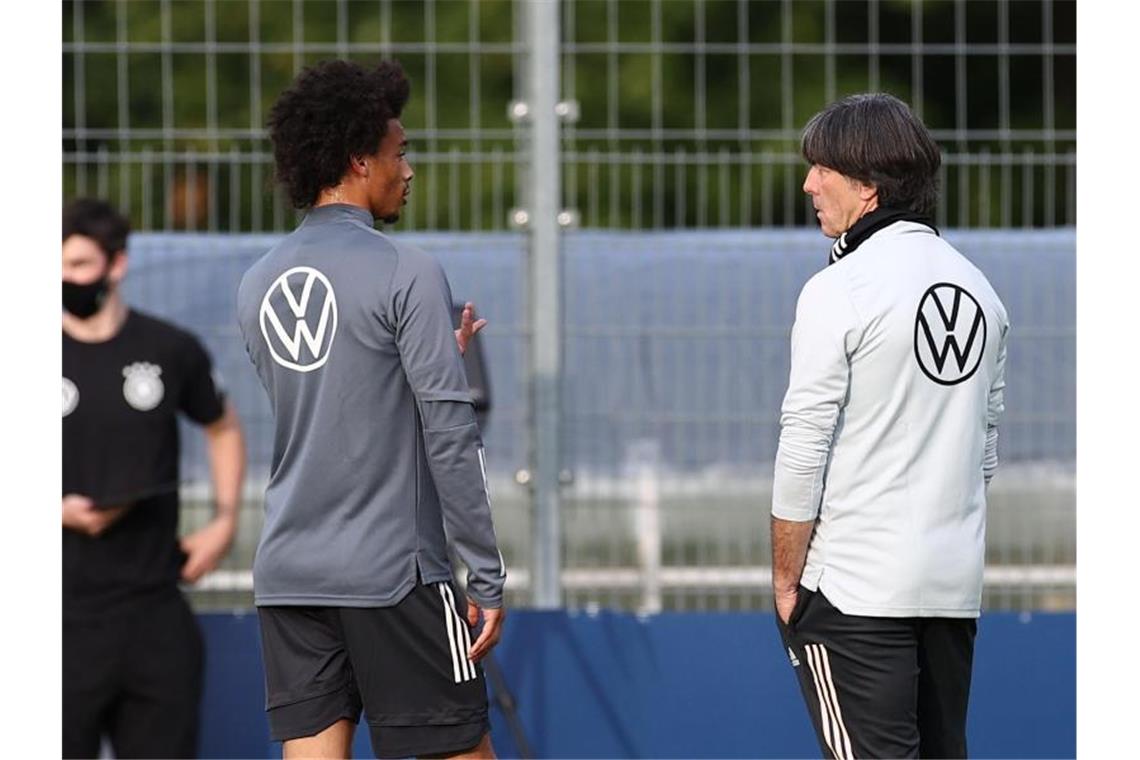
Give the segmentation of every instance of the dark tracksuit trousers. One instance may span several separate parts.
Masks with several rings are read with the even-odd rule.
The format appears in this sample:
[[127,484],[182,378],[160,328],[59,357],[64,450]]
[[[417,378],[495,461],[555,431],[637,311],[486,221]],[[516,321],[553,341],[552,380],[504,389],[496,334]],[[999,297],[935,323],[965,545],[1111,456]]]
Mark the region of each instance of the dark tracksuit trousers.
[[798,601],[787,626],[776,617],[786,651],[795,671],[824,757],[847,758],[966,758],[966,719],[976,624],[975,618],[896,618],[844,615],[820,593],[800,587]]

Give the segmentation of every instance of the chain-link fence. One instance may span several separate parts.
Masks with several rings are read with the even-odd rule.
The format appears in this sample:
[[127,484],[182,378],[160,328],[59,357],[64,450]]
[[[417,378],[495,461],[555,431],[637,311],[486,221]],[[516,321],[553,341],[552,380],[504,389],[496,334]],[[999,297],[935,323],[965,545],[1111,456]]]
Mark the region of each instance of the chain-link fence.
[[[563,204],[584,227],[650,229],[806,225],[815,220],[801,188],[798,131],[814,111],[845,93],[884,89],[906,100],[925,119],[945,151],[939,224],[957,227],[1046,227],[1075,225],[1075,1],[1058,0],[568,0],[561,3]],[[413,80],[413,97],[405,116],[417,178],[404,229],[493,230],[508,228],[511,209],[521,205],[526,169],[521,125],[512,120],[510,105],[522,97],[525,2],[495,0],[68,0],[64,1],[64,194],[94,194],[116,201],[140,230],[279,231],[292,228],[296,215],[273,185],[265,118],[275,98],[303,66],[336,56],[366,62],[393,55],[402,61]]]

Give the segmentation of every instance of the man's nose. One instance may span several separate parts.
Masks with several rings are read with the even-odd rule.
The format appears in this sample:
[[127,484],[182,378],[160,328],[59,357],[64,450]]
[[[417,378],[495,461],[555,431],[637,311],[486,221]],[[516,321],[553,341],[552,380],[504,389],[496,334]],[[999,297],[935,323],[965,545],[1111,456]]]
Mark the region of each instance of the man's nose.
[[815,186],[815,169],[813,168],[808,171],[802,186],[802,190],[807,194],[814,194]]

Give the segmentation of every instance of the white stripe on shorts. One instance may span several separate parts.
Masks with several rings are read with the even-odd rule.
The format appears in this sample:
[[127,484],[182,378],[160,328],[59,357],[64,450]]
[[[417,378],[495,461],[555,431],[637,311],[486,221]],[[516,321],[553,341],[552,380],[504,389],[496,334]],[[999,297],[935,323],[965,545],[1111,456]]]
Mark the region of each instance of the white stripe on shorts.
[[455,606],[454,596],[450,587],[446,582],[441,582],[440,587],[445,606],[450,612],[450,616],[456,630],[455,639],[456,645],[453,651],[458,659],[460,675],[456,675],[456,683],[474,680],[477,676],[474,664],[469,660],[471,643],[468,627]]
[[450,612],[449,613],[450,606],[447,601],[444,583],[438,583],[437,587],[440,593],[443,606],[444,618],[444,624],[447,631],[451,654],[453,670],[453,675],[455,683],[461,683],[460,672],[460,664],[456,642],[456,637],[454,627],[454,621]]

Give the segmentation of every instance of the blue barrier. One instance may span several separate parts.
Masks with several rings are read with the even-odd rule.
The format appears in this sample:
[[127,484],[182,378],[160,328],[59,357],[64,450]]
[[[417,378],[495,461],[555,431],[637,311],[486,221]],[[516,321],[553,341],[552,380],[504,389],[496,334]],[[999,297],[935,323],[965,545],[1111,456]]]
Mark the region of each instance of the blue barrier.
[[[579,614],[563,612],[513,611],[495,657],[515,698],[527,738],[538,757],[817,757],[819,753],[790,666],[782,651],[771,613],[667,613],[643,619],[626,613]],[[1044,613],[1025,615],[997,613],[984,616],[979,626],[968,729],[972,757],[1075,757],[1076,748],[1076,615]],[[256,616],[248,613],[200,615],[207,644],[206,692],[203,705],[201,755],[208,758],[280,757],[280,747],[269,742]],[[492,736],[500,757],[519,756],[503,714],[492,708]],[[357,757],[371,757],[367,731],[358,731],[354,748]]]
[[[789,335],[800,287],[824,264],[829,244],[815,229],[676,232],[578,231],[564,235],[565,357],[563,372],[565,442],[564,467],[610,475],[620,466],[631,441],[646,435],[646,421],[660,420],[662,467],[671,472],[699,471],[716,466],[770,471],[779,437],[779,409],[788,378]],[[1075,456],[1076,236],[1072,228],[1043,230],[945,230],[945,236],[985,273],[1007,306],[1012,324],[1001,448],[1002,462],[1073,462]],[[251,472],[265,473],[271,460],[272,426],[268,403],[240,339],[235,316],[236,290],[243,272],[283,236],[145,233],[130,237],[131,271],[124,284],[128,302],[191,330],[205,341],[247,429]],[[457,299],[474,301],[491,326],[482,337],[495,400],[485,438],[490,470],[509,477],[526,464],[526,238],[522,233],[399,233],[397,237],[440,258]],[[208,482],[204,444],[199,435],[183,435],[183,479]]]

